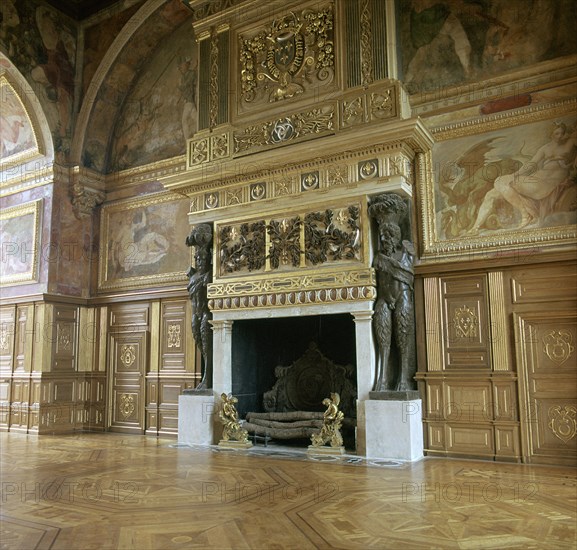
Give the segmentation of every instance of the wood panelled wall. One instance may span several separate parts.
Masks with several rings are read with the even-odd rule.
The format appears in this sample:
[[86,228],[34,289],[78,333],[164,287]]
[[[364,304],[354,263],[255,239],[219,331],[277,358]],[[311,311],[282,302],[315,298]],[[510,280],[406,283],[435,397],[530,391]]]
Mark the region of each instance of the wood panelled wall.
[[153,434],[177,434],[178,396],[184,388],[194,387],[199,379],[195,349],[190,328],[190,302],[187,298],[178,299],[170,298],[109,305],[93,306],[38,302],[16,304],[0,308],[0,429],[28,433],[57,433],[107,430]]
[[577,464],[576,412],[577,408],[577,367],[575,348],[577,337],[577,263],[563,261],[554,263],[510,267],[496,271],[490,269],[419,276],[417,290],[425,322],[419,325],[419,371],[417,376],[424,405],[423,411],[426,453],[430,455],[461,456],[536,463]]

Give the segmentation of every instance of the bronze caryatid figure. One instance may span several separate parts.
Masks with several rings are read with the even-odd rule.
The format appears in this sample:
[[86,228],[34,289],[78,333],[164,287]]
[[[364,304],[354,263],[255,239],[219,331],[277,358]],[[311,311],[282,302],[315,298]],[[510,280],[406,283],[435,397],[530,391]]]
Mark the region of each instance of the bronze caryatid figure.
[[372,263],[377,275],[377,298],[374,309],[373,326],[378,348],[377,374],[374,392],[415,390],[416,352],[414,305],[414,273],[413,266],[415,254],[413,244],[402,237],[410,237],[410,221],[407,203],[401,196],[393,193],[385,193],[374,198],[369,207],[369,215],[378,222],[379,248]]
[[189,280],[187,287],[192,304],[192,331],[195,342],[201,353],[202,359],[202,375],[200,384],[195,389],[200,390],[206,390],[212,388],[212,329],[209,322],[213,316],[208,307],[207,286],[212,281],[212,254],[213,232],[210,224],[199,224],[193,228],[190,234],[186,239],[186,246],[195,246],[195,267],[191,266],[187,273]]

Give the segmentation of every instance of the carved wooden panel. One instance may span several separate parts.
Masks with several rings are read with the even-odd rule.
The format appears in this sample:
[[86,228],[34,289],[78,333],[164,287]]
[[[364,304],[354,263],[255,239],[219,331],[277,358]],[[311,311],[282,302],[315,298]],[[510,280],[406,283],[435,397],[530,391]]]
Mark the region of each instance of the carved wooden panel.
[[576,366],[577,317],[574,311],[551,311],[549,307],[544,307],[542,312],[535,311],[515,315],[517,334],[517,352],[520,359],[520,374],[524,387],[524,408],[532,414],[522,416],[526,439],[527,453],[530,461],[558,462],[563,460],[577,464],[577,371]]
[[160,337],[161,347],[161,352],[160,371],[179,372],[186,372],[186,343],[187,331],[191,330],[186,318],[187,303],[184,299],[177,301],[166,301],[161,304],[161,333]]
[[148,334],[146,330],[140,330],[127,333],[110,333],[110,339],[109,352],[111,356],[112,411],[111,430],[122,431],[135,431],[141,434],[144,430],[144,378],[148,354]]
[[445,369],[483,369],[490,370],[491,366],[488,309],[487,311],[486,281],[484,276],[474,275],[447,278],[442,278],[441,283],[444,338],[444,363]]
[[110,309],[110,320],[109,325],[112,329],[116,327],[145,326],[149,324],[149,306],[146,302],[145,304],[129,304]]
[[494,454],[493,428],[489,425],[484,426],[462,425],[454,425],[449,423],[447,426],[447,451],[457,454],[461,454],[485,456]]
[[14,372],[18,372],[22,373],[26,371],[26,351],[31,348],[26,345],[27,338],[32,338],[32,335],[27,333],[26,328],[30,306],[18,306],[16,313],[16,330],[17,338],[15,339],[14,356]]
[[14,307],[4,307],[0,309],[0,372],[4,372],[8,373],[12,372],[12,367],[14,344],[15,322],[16,311]]
[[512,274],[511,283],[512,300],[514,304],[524,304],[547,303],[558,301],[562,302],[566,301],[568,297],[576,298],[577,294],[577,278],[574,264],[573,265],[558,266],[553,270],[548,267],[544,267],[522,270],[517,270]]
[[55,306],[54,311],[54,323],[52,336],[53,348],[53,353],[52,370],[60,372],[74,372],[77,368],[77,345],[78,323],[78,308],[69,306]]

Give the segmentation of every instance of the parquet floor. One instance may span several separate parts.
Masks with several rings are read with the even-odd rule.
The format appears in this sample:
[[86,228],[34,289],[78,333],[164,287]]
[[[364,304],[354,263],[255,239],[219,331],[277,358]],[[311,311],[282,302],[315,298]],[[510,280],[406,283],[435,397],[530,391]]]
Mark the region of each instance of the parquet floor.
[[107,434],[33,437],[1,433],[1,549],[57,549],[74,550],[105,549],[185,549],[189,548],[286,549],[340,548],[345,549],[538,549],[576,549],[576,469],[432,458],[412,464],[382,465],[333,463],[249,454],[240,451],[218,452],[209,448],[179,447],[174,440]]

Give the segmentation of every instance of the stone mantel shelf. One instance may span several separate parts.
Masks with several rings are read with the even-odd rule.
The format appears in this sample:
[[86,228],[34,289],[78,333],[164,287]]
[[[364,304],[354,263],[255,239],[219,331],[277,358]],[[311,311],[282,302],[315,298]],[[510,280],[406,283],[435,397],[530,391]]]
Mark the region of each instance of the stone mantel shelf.
[[[181,173],[157,178],[166,189],[190,196],[201,191],[206,191],[257,178],[263,178],[288,170],[310,170],[328,163],[365,155],[376,149],[383,149],[389,147],[394,150],[401,148],[417,153],[426,153],[433,147],[434,139],[419,117],[402,120],[388,120],[380,124],[342,130],[335,134],[293,144],[280,145],[276,148],[223,160],[201,164]],[[230,127],[217,127],[213,134],[217,134],[228,131]]]

